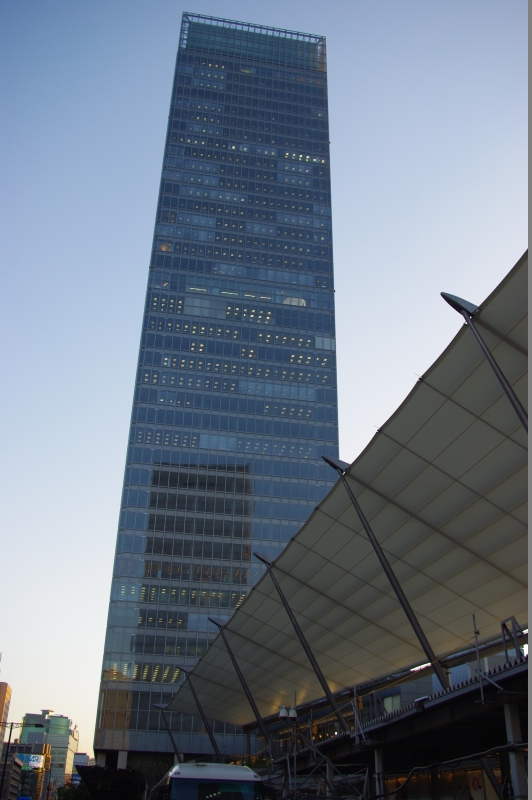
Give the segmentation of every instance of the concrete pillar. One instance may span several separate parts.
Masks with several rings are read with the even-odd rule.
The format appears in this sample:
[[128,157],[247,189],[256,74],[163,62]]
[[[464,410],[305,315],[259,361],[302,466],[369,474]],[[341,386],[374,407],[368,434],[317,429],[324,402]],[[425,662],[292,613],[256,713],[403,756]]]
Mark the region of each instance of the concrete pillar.
[[364,782],[362,792],[362,796],[363,800],[367,800],[371,794],[370,766],[367,766],[365,773]]
[[334,774],[335,776],[334,770],[332,766],[333,765],[326,761],[326,767],[327,789],[327,797],[332,797],[333,795],[331,788],[334,786]]
[[[514,798],[528,798],[528,788],[524,754],[521,750],[521,752],[509,752],[509,759]],[[518,707],[516,704],[504,704],[504,712],[506,727],[506,731],[508,744],[516,744],[522,742],[521,728]]]
[[439,774],[437,765],[431,768],[431,790],[432,800],[440,800],[441,797],[439,781]]
[[126,769],[127,767],[127,759],[128,751],[123,750],[119,750],[118,753],[117,765],[117,769]]
[[383,795],[385,791],[384,774],[383,753],[381,748],[376,748],[374,752],[375,768],[374,776],[375,780],[375,796]]
[[106,753],[104,752],[99,752],[97,753],[96,754],[96,766],[105,767],[106,765]]
[[504,787],[504,798],[509,798],[509,788],[511,784],[511,780],[510,765],[507,751],[501,751],[499,754],[499,760],[501,772],[501,787]]

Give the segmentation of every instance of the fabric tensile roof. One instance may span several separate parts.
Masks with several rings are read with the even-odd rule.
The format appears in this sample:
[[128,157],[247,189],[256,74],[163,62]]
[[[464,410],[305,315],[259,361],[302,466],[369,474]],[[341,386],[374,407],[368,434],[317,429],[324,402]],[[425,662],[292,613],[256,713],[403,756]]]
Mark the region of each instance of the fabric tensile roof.
[[[483,640],[500,632],[500,621],[512,615],[523,625],[527,623],[527,436],[470,331],[464,326],[347,471],[347,478],[394,570],[438,658],[471,642],[473,612]],[[339,480],[275,561],[274,571],[332,691],[424,662],[426,658],[360,524],[343,485]],[[267,572],[251,591],[224,629],[262,716],[274,715],[281,705],[291,705],[296,691],[298,704],[324,696]],[[527,397],[527,253],[481,306],[475,324],[525,408]],[[219,634],[194,668],[191,678],[208,717],[243,725],[254,718]],[[175,694],[170,710],[198,713],[186,682]]]

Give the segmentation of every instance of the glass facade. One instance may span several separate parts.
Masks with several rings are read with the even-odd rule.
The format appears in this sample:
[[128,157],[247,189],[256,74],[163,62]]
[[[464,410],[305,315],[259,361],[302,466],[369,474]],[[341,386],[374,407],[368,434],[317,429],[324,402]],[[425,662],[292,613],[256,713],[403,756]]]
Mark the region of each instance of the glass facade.
[[[178,665],[193,665],[217,633],[208,616],[228,619],[263,572],[252,550],[276,556],[335,482],[333,473],[321,460],[322,454],[338,457],[338,440],[331,212],[325,40],[321,37],[184,13],[173,87],[138,364],[103,667],[95,747],[111,766],[118,750],[128,751],[128,766],[144,768],[147,756],[172,752],[156,703],[169,702],[183,676]],[[170,721],[181,750],[187,754],[212,751],[197,718],[173,713]],[[227,755],[245,750],[245,736],[232,725],[214,724]]]

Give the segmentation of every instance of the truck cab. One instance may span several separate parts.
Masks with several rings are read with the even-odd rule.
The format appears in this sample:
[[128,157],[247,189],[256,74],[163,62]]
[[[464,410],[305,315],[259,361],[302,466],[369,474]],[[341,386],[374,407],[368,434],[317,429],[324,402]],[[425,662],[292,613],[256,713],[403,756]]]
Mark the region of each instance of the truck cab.
[[248,767],[228,764],[212,763],[178,763],[168,771],[164,777],[153,789],[150,795],[150,800],[263,800],[261,777]]

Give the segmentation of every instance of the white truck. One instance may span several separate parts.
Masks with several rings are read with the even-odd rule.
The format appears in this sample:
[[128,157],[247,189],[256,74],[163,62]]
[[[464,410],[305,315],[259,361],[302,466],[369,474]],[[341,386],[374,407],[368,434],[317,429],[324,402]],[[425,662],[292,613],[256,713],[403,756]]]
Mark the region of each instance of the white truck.
[[190,763],[177,763],[168,771],[164,777],[151,791],[150,800],[263,800],[262,785],[261,778],[249,767],[216,763]]

